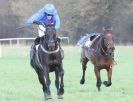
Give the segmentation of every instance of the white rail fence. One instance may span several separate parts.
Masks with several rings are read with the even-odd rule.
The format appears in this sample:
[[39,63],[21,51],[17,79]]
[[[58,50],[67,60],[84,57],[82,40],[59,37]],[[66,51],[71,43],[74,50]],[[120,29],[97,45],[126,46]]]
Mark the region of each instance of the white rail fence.
[[[28,40],[34,40],[36,38],[3,38],[5,39],[0,39],[0,43],[3,41],[9,41],[10,46],[11,45],[13,41],[17,41],[17,45],[21,44],[20,43],[20,41],[25,40],[25,41]],[[62,40],[66,40],[69,45],[69,37],[58,37]]]
[[26,40],[24,41],[29,40],[34,40],[36,38],[3,38],[5,39],[0,39],[0,42],[1,44],[5,42],[3,41],[8,41],[9,43],[7,44],[11,44],[9,45],[13,44],[13,40],[14,41],[18,42],[15,44],[19,45],[20,44],[20,40]]
[[[1,48],[2,50],[2,44],[5,42],[3,41],[8,41],[9,46],[10,45],[14,44],[13,41],[16,41],[16,43],[19,47],[20,43],[20,41],[28,41],[36,39],[32,37],[30,38],[6,38],[0,39],[0,57],[2,57],[2,53],[1,55],[2,51]],[[66,40],[69,45],[69,37],[58,37],[62,40]],[[7,44],[7,43],[6,42],[6,44]]]

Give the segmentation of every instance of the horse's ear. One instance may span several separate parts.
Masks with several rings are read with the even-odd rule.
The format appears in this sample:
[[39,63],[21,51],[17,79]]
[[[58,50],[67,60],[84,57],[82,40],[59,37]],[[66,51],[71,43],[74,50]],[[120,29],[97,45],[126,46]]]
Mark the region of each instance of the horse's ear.
[[114,27],[105,28],[104,26],[102,29],[103,31],[107,30],[111,30],[112,32],[113,28]]

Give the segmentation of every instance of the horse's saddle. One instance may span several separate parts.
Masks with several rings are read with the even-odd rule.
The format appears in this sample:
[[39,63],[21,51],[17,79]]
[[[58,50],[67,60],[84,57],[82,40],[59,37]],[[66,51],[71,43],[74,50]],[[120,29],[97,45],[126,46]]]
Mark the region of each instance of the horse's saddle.
[[102,33],[92,33],[88,34],[88,32],[85,36],[81,37],[82,38],[78,41],[77,46],[84,47],[90,47],[101,34]]
[[82,47],[87,47],[88,48],[92,46],[92,45],[96,40],[97,39],[98,39],[100,35],[93,35],[89,37],[85,40],[85,41]]

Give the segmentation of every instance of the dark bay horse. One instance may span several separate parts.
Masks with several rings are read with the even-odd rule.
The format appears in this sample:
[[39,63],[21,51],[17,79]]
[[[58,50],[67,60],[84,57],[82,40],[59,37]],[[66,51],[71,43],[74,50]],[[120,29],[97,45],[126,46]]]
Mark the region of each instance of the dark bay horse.
[[108,77],[108,81],[104,81],[103,84],[107,87],[111,86],[112,82],[111,83],[112,72],[112,68],[114,64],[115,60],[114,62],[114,48],[115,50],[114,43],[114,37],[112,33],[112,30],[110,29],[105,29],[103,34],[99,35],[99,36],[93,43],[90,47],[91,48],[84,48],[83,46],[81,53],[81,58],[83,73],[82,77],[80,81],[80,84],[84,84],[85,80],[85,76],[86,66],[87,62],[90,60],[94,66],[94,70],[96,77],[97,81],[96,85],[99,91],[100,91],[100,87],[102,83],[100,74],[100,70],[102,69],[106,69],[107,71]]
[[64,90],[63,76],[64,74],[63,64],[62,61],[63,59],[61,55],[61,50],[60,43],[56,35],[56,31],[54,27],[55,26],[47,26],[46,29],[45,34],[44,36],[40,38],[40,42],[37,48],[36,47],[36,51],[34,50],[35,46],[34,44],[32,45],[30,54],[31,58],[31,65],[35,70],[38,76],[38,78],[40,82],[42,85],[45,99],[47,100],[52,98],[51,96],[50,85],[51,81],[50,80],[49,73],[54,71],[55,73],[55,85],[57,89],[57,92],[58,98],[63,98]]

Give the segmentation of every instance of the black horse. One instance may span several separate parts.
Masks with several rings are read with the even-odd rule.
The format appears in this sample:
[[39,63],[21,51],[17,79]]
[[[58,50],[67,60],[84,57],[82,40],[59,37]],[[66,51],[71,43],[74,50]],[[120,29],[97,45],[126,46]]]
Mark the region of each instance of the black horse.
[[30,63],[31,65],[35,70],[38,75],[39,80],[43,87],[44,96],[46,100],[51,99],[50,84],[51,82],[49,77],[49,73],[55,71],[56,80],[55,81],[55,85],[57,89],[57,92],[58,98],[63,98],[64,91],[64,87],[63,78],[64,73],[62,61],[63,59],[61,54],[62,48],[61,50],[60,42],[57,37],[56,35],[56,31],[54,26],[53,25],[47,26],[45,24],[46,32],[45,30],[45,35],[42,37],[40,39],[39,45],[36,46],[35,44],[32,45],[30,54],[31,58],[31,62]]

